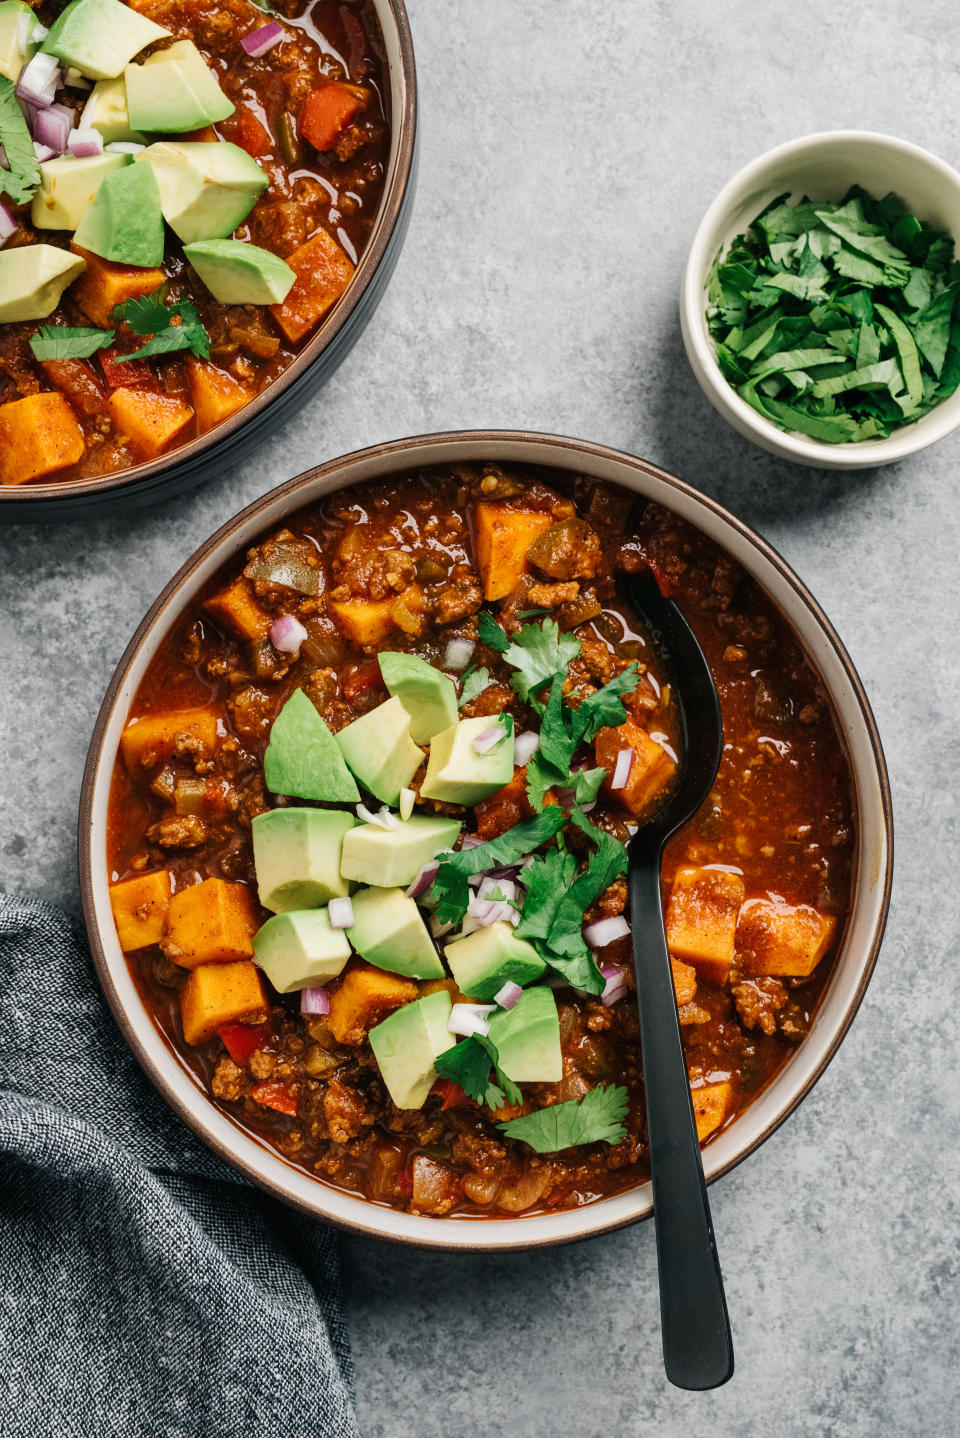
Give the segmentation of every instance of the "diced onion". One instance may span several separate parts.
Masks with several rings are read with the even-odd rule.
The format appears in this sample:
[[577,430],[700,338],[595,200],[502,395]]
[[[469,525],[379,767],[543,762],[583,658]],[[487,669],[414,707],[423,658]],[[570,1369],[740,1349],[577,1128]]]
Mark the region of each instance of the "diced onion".
[[605,965],[600,967],[600,972],[605,980],[605,987],[601,994],[601,999],[605,1006],[609,1006],[618,1001],[627,992],[622,971],[617,965]]
[[126,142],[118,141],[109,143],[105,147],[106,151],[117,153],[135,154],[146,148],[143,144],[135,142]]
[[41,51],[36,53],[21,70],[16,86],[16,97],[36,105],[52,105],[61,78],[57,57]]
[[283,653],[298,653],[302,645],[308,637],[308,632],[301,622],[294,616],[289,614],[282,614],[272,624],[269,631],[270,642],[277,651]]
[[475,650],[475,644],[471,639],[456,638],[449,641],[445,650],[441,666],[459,672],[466,668]]
[[529,730],[521,732],[515,739],[515,752],[514,761],[516,766],[521,767],[525,766],[530,760],[539,747],[540,737],[538,733]]
[[494,1000],[495,1004],[504,1009],[513,1009],[523,991],[521,986],[512,981],[507,981],[495,995]]
[[82,128],[78,127],[70,132],[67,139],[67,146],[71,154],[78,158],[99,156],[103,150],[103,137],[100,132],[92,128]]
[[449,1032],[461,1036],[472,1036],[477,1035],[485,1037],[489,1034],[489,1014],[493,1012],[495,1005],[456,1003],[452,1007],[447,1027]]
[[399,819],[385,806],[377,811],[372,811],[365,804],[361,803],[356,806],[357,817],[363,821],[385,830],[396,830],[399,826]]
[[92,88],[92,82],[78,69],[72,66],[67,68],[64,74],[64,85],[70,88],[84,90],[88,90]]
[[284,37],[284,30],[282,25],[274,20],[260,27],[241,39],[241,45],[245,52],[253,58],[258,58],[265,54]]
[[515,882],[509,879],[497,877],[493,875],[487,875],[482,880],[478,892],[478,898],[488,898],[494,893],[499,892],[501,900],[514,900],[517,892]]
[[431,933],[434,938],[440,938],[447,934],[452,930],[453,926],[452,922],[440,922],[435,915],[431,915],[429,919],[429,926]]
[[611,790],[616,791],[624,789],[628,782],[633,762],[634,752],[630,747],[619,750],[610,784]]
[[484,755],[504,739],[506,731],[502,725],[499,724],[482,732],[472,742],[474,750],[479,754]]
[[63,105],[55,104],[40,108],[35,113],[32,126],[32,133],[35,140],[61,154],[66,151],[70,135],[74,125],[74,116],[72,110]]
[[405,822],[410,819],[414,809],[416,798],[416,794],[414,790],[406,787],[400,789],[399,802],[399,807],[401,819]]
[[352,927],[355,922],[355,917],[352,902],[349,897],[332,897],[328,903],[328,920],[331,929],[340,930]]
[[20,54],[26,54],[30,39],[30,32],[32,24],[36,23],[35,18],[31,12],[25,11],[20,14],[18,19],[17,44]]
[[609,1007],[616,1003],[626,995],[627,989],[622,983],[613,987],[605,989],[601,996],[601,1000],[605,1007]]
[[468,916],[474,919],[477,926],[486,927],[500,921],[505,921],[514,924],[518,922],[519,916],[513,905],[504,900],[495,900],[476,894],[471,897],[468,909]]
[[40,45],[49,33],[49,29],[38,21],[34,25],[30,35],[30,42]]
[[616,940],[628,937],[631,932],[630,926],[622,915],[602,919],[588,926],[583,932],[583,937],[589,946],[596,949],[603,948]]
[[330,1003],[328,991],[323,987],[316,986],[304,988],[301,992],[301,1014],[319,1014],[324,1015],[329,1013]]
[[44,144],[34,141],[33,146],[37,160],[42,163],[56,156],[59,152]]
[[437,860],[432,860],[422,866],[418,874],[406,890],[406,896],[415,899],[420,897],[430,888],[439,866]]
[[17,220],[9,212],[4,205],[0,202],[0,247],[15,233],[19,226]]
[[480,846],[483,841],[476,834],[468,834],[462,839],[461,852],[470,849]]

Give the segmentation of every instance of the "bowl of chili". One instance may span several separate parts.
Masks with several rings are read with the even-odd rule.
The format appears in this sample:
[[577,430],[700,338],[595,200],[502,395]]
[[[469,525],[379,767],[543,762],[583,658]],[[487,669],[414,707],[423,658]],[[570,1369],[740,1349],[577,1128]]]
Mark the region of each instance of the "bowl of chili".
[[[820,1077],[850,1026],[877,959],[893,872],[890,794],[879,736],[857,673],[828,619],[779,554],[716,502],[647,462],[581,440],[506,431],[417,436],[320,465],[256,501],[199,548],[156,600],[125,651],[104,701],[87,758],[78,833],[84,914],[100,980],[127,1041],[157,1088],[201,1138],[255,1182],[304,1211],[364,1233],[442,1249],[517,1249],[570,1241],[630,1224],[650,1214],[639,1053],[619,848],[670,781],[676,761],[675,713],[651,646],[617,606],[614,572],[647,565],[682,606],[708,656],[720,689],[727,745],[716,787],[664,857],[664,898],[679,1012],[708,1182],[737,1165],[781,1124]],[[304,834],[334,825],[348,882],[302,869]],[[434,826],[430,861],[409,866],[393,843],[412,821]],[[412,666],[433,701],[450,706],[430,724],[405,687]],[[292,831],[301,858],[271,866],[268,829]],[[393,913],[388,944],[368,922],[386,895]],[[517,1044],[517,1011],[535,1037]],[[477,969],[491,941],[501,958]]]
[[[403,0],[293,0],[272,20],[249,0],[226,0],[212,11],[192,2],[140,0],[115,8],[161,35],[114,79],[94,80],[67,64],[75,49],[51,27],[56,6],[26,16],[19,80],[0,75],[5,117],[27,144],[39,125],[64,153],[40,148],[30,174],[12,178],[0,218],[0,289],[23,285],[26,304],[3,305],[0,326],[0,509],[8,519],[66,518],[153,502],[214,475],[291,416],[334,372],[376,309],[402,246],[412,202],[416,153],[416,85],[413,46]],[[212,123],[184,132],[185,120],[151,114],[150,67],[170,59],[171,86],[185,85],[175,63],[184,53],[212,94]],[[123,223],[135,200],[106,194],[116,183],[146,192],[146,207],[157,203],[155,253]],[[60,299],[51,311],[28,277],[51,265],[60,271]],[[116,71],[117,58],[83,60],[91,74]],[[33,69],[49,61],[51,90],[40,95]],[[76,191],[82,167],[90,167],[89,193]],[[134,129],[137,102],[148,119]],[[123,87],[133,109],[116,99]]]

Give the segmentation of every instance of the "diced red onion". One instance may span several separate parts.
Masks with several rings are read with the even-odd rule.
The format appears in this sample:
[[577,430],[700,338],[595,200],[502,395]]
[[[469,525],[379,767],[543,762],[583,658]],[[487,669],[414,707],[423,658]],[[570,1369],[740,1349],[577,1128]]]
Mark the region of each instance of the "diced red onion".
[[472,744],[475,751],[483,756],[505,738],[505,728],[499,724],[494,727],[487,729],[473,739]]
[[318,986],[304,988],[301,992],[301,1014],[319,1014],[324,1015],[329,1013],[330,1005],[329,995],[325,987]]
[[405,787],[400,789],[399,800],[399,807],[401,820],[405,822],[410,819],[414,810],[416,799],[416,792],[412,789]]
[[496,877],[495,875],[487,875],[482,880],[478,892],[478,898],[488,898],[494,893],[499,892],[501,900],[512,900],[516,898],[516,883],[509,879]]
[[280,23],[274,20],[260,27],[241,39],[241,45],[247,54],[253,58],[258,58],[265,54],[284,37],[284,28]]
[[35,112],[32,128],[33,137],[39,143],[52,149],[58,154],[63,154],[67,148],[70,135],[74,125],[74,112],[64,105],[54,104],[39,109]]
[[468,916],[473,918],[480,927],[487,927],[499,921],[516,923],[519,917],[512,905],[504,900],[494,900],[475,894],[471,899],[468,908]]
[[512,981],[507,981],[495,995],[494,1000],[495,1004],[504,1009],[511,1009],[515,1006],[523,991],[521,986]]
[[355,917],[352,902],[349,897],[332,897],[328,903],[328,921],[331,929],[340,930],[352,927],[355,922]]
[[608,1007],[624,995],[626,988],[622,971],[617,965],[603,965],[599,970],[605,981],[605,986],[601,996],[602,1002]]
[[298,653],[302,645],[308,638],[308,632],[301,622],[294,616],[289,614],[282,614],[272,624],[269,631],[270,642],[277,651],[283,653]]
[[475,650],[475,644],[472,640],[461,638],[454,638],[449,641],[445,650],[442,662],[442,667],[459,672],[466,668]]
[[589,946],[596,949],[603,948],[616,940],[628,937],[631,932],[630,926],[622,915],[602,919],[586,927],[583,932],[583,937]]
[[16,97],[36,105],[53,105],[55,94],[61,82],[60,68],[56,57],[41,51],[36,53],[21,70],[15,89]]
[[615,978],[621,982],[621,967],[615,964],[606,964],[598,966],[599,970],[604,979],[608,981]]
[[611,791],[616,791],[624,789],[628,782],[634,758],[634,752],[630,747],[619,750],[610,784]]
[[605,1007],[609,1007],[616,1003],[626,995],[627,991],[626,987],[621,984],[609,989],[605,989],[601,996],[601,1000]]
[[34,140],[33,145],[36,158],[40,163],[55,157],[59,152],[54,149]]
[[470,849],[480,846],[483,841],[476,834],[468,834],[462,839],[461,852]]
[[117,153],[135,154],[146,148],[142,143],[117,141],[109,143],[105,146],[106,151]]
[[363,821],[387,831],[398,829],[400,820],[385,806],[377,811],[372,811],[365,804],[361,803],[356,806],[357,817]]
[[432,860],[422,866],[418,874],[406,890],[406,896],[415,899],[421,897],[431,886],[439,866],[437,860]]
[[88,90],[92,88],[92,82],[78,69],[72,66],[67,68],[64,74],[64,85],[70,88],[82,90]]
[[0,202],[0,247],[15,233],[19,226],[17,220],[12,216],[4,205]]
[[485,1037],[489,1034],[489,1014],[493,1012],[495,1005],[456,1003],[452,1007],[447,1027],[449,1032],[461,1036],[472,1036],[477,1035]]
[[515,750],[514,761],[516,766],[521,767],[525,766],[530,760],[539,747],[541,737],[534,731],[524,731],[515,737]]
[[100,132],[92,128],[78,128],[68,133],[67,146],[71,154],[78,158],[98,156],[103,153],[103,137]]

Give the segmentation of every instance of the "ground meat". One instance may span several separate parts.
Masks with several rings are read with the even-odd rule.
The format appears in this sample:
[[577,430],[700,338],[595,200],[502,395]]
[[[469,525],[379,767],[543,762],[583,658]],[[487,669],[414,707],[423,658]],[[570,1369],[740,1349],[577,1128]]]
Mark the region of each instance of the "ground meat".
[[211,829],[202,819],[194,815],[180,815],[169,813],[147,830],[147,837],[164,849],[192,849],[204,845],[210,837]]
[[493,716],[509,710],[516,703],[516,695],[508,685],[501,683],[492,683],[460,710],[461,716],[467,718],[482,716]]
[[243,1070],[237,1066],[228,1054],[224,1053],[218,1059],[211,1082],[212,1091],[215,1097],[224,1101],[237,1101],[243,1096]]
[[779,980],[769,977],[742,980],[734,986],[732,991],[736,1008],[741,1021],[748,1030],[759,1026],[764,1034],[772,1036],[777,1030],[777,1014],[787,1003],[787,991]]
[[335,1143],[344,1143],[349,1139],[359,1137],[364,1130],[372,1126],[376,1120],[379,1103],[335,1076],[328,1083],[323,1099],[323,1106],[330,1137]]

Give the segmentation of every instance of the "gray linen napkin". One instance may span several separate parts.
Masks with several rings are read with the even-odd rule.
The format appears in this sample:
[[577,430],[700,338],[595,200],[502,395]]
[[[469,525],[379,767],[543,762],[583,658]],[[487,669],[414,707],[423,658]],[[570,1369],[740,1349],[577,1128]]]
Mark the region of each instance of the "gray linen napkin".
[[163,1438],[246,1438],[267,1432],[285,1438],[355,1438],[350,1350],[339,1298],[339,1271],[335,1234],[264,1196],[206,1150],[155,1093],[121,1039],[97,984],[85,943],[72,921],[50,904],[0,894],[0,1429],[6,1438],[129,1438],[149,1432]]

